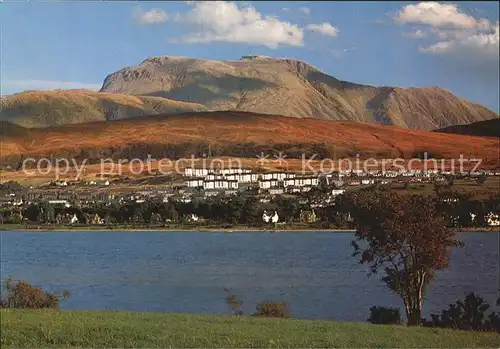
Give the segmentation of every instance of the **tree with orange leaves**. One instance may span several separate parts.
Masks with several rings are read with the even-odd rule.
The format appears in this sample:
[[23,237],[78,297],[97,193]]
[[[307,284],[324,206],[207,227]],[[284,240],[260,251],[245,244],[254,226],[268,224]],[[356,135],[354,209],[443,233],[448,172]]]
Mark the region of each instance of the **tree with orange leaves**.
[[371,275],[383,270],[385,274],[381,280],[403,300],[409,325],[420,326],[421,318],[423,297],[426,287],[432,279],[436,270],[447,267],[451,248],[455,246],[462,246],[454,230],[446,228],[446,222],[444,218],[436,209],[435,204],[431,198],[417,195],[409,196],[404,196],[388,191],[366,190],[344,196],[339,202],[340,206],[347,210],[354,219],[357,230],[355,239],[352,243],[355,250],[354,255],[360,257],[360,263],[369,265]]

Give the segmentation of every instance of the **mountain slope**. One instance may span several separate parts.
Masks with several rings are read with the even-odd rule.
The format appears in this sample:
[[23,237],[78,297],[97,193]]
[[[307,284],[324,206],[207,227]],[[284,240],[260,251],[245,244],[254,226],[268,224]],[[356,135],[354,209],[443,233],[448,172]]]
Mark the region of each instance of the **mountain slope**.
[[499,144],[496,139],[465,136],[433,132],[409,130],[397,127],[347,121],[332,121],[283,117],[240,112],[206,112],[177,115],[160,115],[108,122],[95,122],[83,124],[62,126],[45,129],[31,129],[29,139],[19,132],[19,136],[2,137],[2,164],[16,164],[21,158],[58,156],[80,160],[87,158],[90,164],[104,158],[129,159],[136,157],[145,159],[149,153],[154,158],[200,157],[210,146],[213,156],[229,156],[254,158],[262,152],[269,154],[284,152],[288,158],[300,158],[304,152],[308,157],[317,154],[317,159],[327,157],[334,159],[358,154],[362,157],[393,158],[398,157],[411,158],[426,152],[437,158],[458,159],[461,153],[466,158],[479,156],[498,165]]
[[120,119],[155,114],[166,114],[199,111],[203,111],[207,108],[197,104],[174,101],[157,97],[148,97],[96,92],[85,90],[58,90],[56,91],[30,91],[7,96],[0,99],[0,109],[2,120],[12,122],[23,127],[44,127],[94,121],[102,121]]
[[181,101],[203,104],[210,110],[233,110],[305,118],[372,122],[416,129],[428,130],[495,118],[498,114],[479,105],[460,99],[449,92],[439,88],[418,88],[376,87],[341,81],[322,72],[308,64],[297,60],[260,57],[235,61],[215,61],[167,56],[156,56],[146,60],[137,66],[124,68],[106,77],[101,91],[136,95],[159,96]]
[[478,136],[491,137],[500,137],[500,118],[496,118],[494,119],[477,122],[465,125],[457,125],[437,130],[435,132],[452,133],[457,134]]

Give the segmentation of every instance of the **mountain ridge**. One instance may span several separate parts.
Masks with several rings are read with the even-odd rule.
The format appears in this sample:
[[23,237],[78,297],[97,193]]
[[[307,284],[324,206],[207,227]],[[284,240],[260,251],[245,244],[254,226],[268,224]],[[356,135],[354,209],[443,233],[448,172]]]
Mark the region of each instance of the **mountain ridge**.
[[416,129],[428,130],[495,118],[498,114],[480,105],[457,97],[450,92],[438,87],[408,87],[363,85],[337,79],[303,61],[285,58],[259,57],[248,59],[220,61],[199,59],[175,56],[155,56],[144,60],[137,66],[126,67],[108,75],[104,80],[101,91],[136,95],[159,96],[187,102],[194,102],[203,105],[209,110],[245,111],[258,113],[296,117],[335,120],[348,120],[372,122]]

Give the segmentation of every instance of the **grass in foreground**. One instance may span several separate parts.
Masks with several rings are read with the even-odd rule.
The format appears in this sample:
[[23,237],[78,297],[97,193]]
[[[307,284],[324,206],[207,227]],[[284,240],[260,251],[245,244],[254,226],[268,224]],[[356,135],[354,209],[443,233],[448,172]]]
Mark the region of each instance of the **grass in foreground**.
[[440,329],[419,328],[311,320],[276,319],[241,316],[172,314],[111,311],[2,310],[0,314],[1,318],[1,347],[149,347],[175,347],[179,348],[196,347],[253,347],[272,348],[365,347],[438,347],[447,348],[498,347],[500,343],[500,335],[495,333],[468,332]]

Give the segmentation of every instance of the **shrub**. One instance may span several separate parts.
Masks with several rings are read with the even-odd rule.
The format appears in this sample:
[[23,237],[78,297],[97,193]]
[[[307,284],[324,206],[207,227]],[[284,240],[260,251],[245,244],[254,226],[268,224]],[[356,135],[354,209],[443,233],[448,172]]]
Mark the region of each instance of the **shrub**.
[[60,295],[53,292],[47,292],[39,288],[33,286],[25,281],[15,281],[10,278],[4,281],[5,298],[0,300],[0,308],[30,308],[34,309],[49,308],[59,309],[60,300],[70,298],[70,292],[66,290]]
[[493,312],[486,317],[486,313],[490,306],[486,303],[482,297],[473,293],[468,293],[463,300],[456,301],[455,304],[450,304],[448,308],[442,311],[440,315],[435,314],[431,314],[431,320],[423,319],[423,326],[449,328],[464,330],[479,331],[493,331],[500,332],[500,314]]
[[224,288],[224,289],[227,294],[226,299],[226,303],[230,306],[231,310],[234,315],[243,315],[243,311],[242,311],[241,307],[243,303],[242,301],[238,300],[236,296],[230,292],[230,290],[226,288]]
[[289,311],[287,303],[283,302],[269,301],[265,301],[258,304],[256,308],[256,313],[252,316],[272,317],[279,318],[289,318],[293,315]]
[[369,322],[373,324],[400,324],[402,323],[400,311],[398,308],[393,308],[377,306],[370,307],[370,315],[367,320]]

